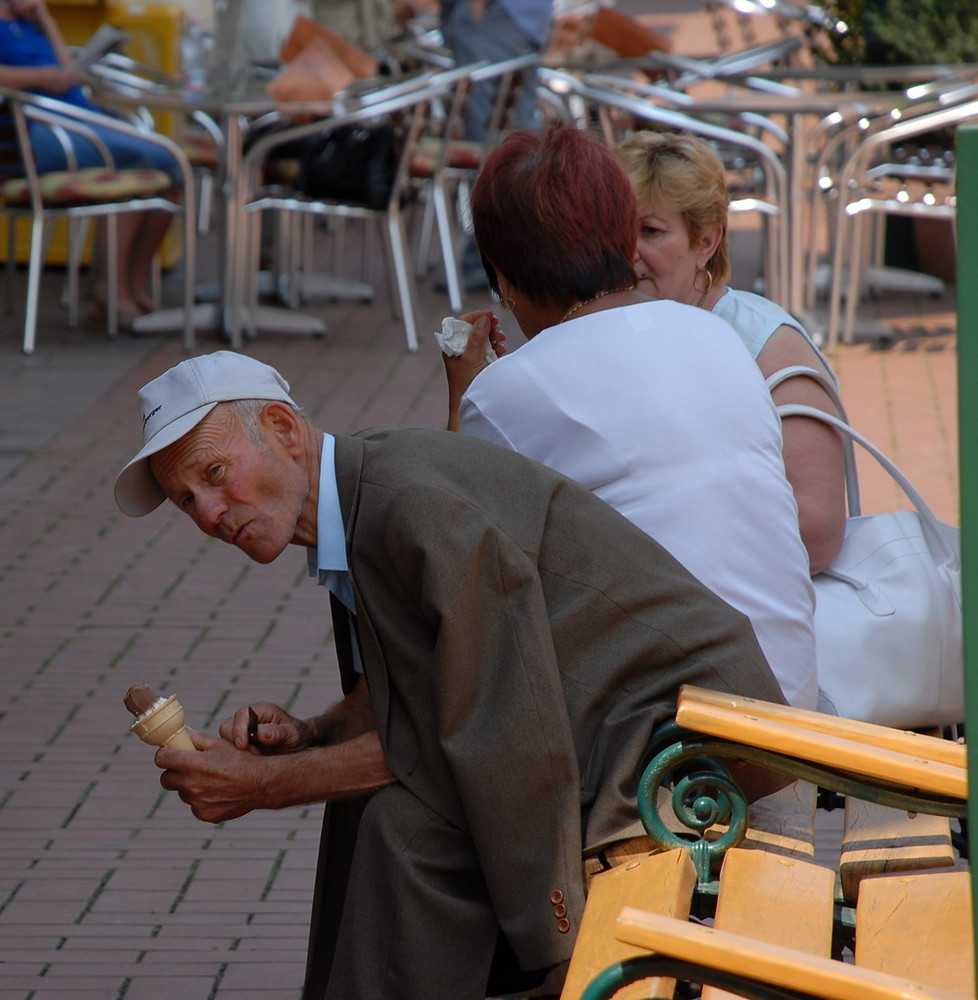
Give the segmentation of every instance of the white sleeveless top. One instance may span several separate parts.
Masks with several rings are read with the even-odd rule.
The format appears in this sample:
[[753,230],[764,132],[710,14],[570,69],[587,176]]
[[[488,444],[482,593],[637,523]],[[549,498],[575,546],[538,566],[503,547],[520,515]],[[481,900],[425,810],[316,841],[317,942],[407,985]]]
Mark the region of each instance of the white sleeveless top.
[[781,306],[757,294],[728,287],[723,296],[716,302],[711,311],[725,320],[733,327],[755,360],[775,331],[782,325],[792,328],[811,346],[833,384],[838,385],[838,380],[827,359],[801,324]]

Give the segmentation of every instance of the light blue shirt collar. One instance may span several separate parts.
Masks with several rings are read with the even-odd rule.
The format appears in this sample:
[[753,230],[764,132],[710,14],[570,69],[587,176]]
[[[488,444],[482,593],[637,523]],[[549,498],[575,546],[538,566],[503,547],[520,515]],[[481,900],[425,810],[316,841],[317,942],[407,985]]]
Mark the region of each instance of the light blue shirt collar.
[[345,528],[342,518],[335,469],[335,437],[324,433],[320,472],[317,517],[317,547],[308,549],[309,575],[316,578],[319,585],[326,587],[338,597],[350,610],[354,611],[353,591],[350,581],[345,540]]

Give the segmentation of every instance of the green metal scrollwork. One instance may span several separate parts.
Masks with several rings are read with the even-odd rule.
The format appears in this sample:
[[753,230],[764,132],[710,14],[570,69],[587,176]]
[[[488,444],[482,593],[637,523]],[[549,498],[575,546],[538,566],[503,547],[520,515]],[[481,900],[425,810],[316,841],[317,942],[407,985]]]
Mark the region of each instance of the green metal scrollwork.
[[[659,752],[645,770],[639,783],[638,806],[641,819],[652,841],[663,850],[682,848],[690,852],[700,884],[711,881],[713,871],[727,849],[741,842],[747,830],[748,806],[745,796],[720,761],[686,753],[686,744],[679,742]],[[691,842],[688,838],[669,829],[662,820],[658,807],[658,790],[665,784],[672,784],[672,806],[674,814],[686,828],[698,834],[698,839]],[[718,824],[728,824],[726,832],[714,841],[706,841],[705,832]]]
[[[929,794],[916,789],[904,790],[883,781],[876,781],[755,747],[696,735],[671,723],[655,733],[651,759],[642,776],[638,793],[638,809],[643,823],[652,841],[663,850],[681,848],[690,852],[701,885],[710,880],[726,850],[740,843],[747,831],[748,801],[722,762],[723,758],[754,764],[836,792],[902,810],[951,817],[964,817],[967,803]],[[658,791],[662,787],[672,787],[672,806],[675,816],[698,840],[668,829],[658,811]],[[704,833],[716,824],[728,824],[727,832],[710,843]]]

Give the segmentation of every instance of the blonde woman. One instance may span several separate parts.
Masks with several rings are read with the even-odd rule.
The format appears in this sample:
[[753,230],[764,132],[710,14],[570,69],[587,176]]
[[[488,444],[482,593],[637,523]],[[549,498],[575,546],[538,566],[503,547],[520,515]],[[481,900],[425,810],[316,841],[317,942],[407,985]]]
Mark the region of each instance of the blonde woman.
[[[779,305],[753,293],[729,288],[730,264],[727,233],[729,196],[724,165],[705,139],[687,134],[643,130],[622,142],[616,149],[638,199],[640,221],[636,266],[639,289],[656,298],[671,299],[710,310],[733,326],[766,377],[787,366],[802,365],[824,372],[834,383],[835,377],[828,363],[799,322]],[[812,576],[828,566],[841,548],[845,524],[844,451],[837,432],[816,421],[793,416],[783,423],[783,454],[785,467],[798,507],[802,539],[808,552]],[[804,403],[836,414],[835,407],[826,392],[811,378],[795,377],[772,390],[775,403]]]

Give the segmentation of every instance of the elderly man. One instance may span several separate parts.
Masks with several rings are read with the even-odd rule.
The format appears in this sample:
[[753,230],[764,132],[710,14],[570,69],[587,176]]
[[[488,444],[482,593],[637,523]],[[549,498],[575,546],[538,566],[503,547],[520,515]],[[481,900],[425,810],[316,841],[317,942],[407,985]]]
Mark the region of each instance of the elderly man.
[[116,501],[127,515],[144,516],[168,498],[203,530],[267,564],[292,544],[307,548],[311,573],[330,590],[345,699],[305,721],[267,704],[252,706],[259,723],[250,738],[247,706],[221,727],[222,740],[195,733],[198,751],[158,750],[162,786],[177,791],[200,819],[217,823],[259,809],[328,801],[304,998],[466,1000],[531,985],[570,956],[584,904],[582,856],[640,832],[634,790],[652,726],[672,713],[678,686],[686,682],[782,702],[781,693],[745,619],[697,582],[661,547],[588,491],[522,456],[461,435],[416,429],[374,430],[351,436],[322,434],[300,415],[280,374],[253,359],[222,351],[184,361],[141,389],[145,445],[117,478]]

